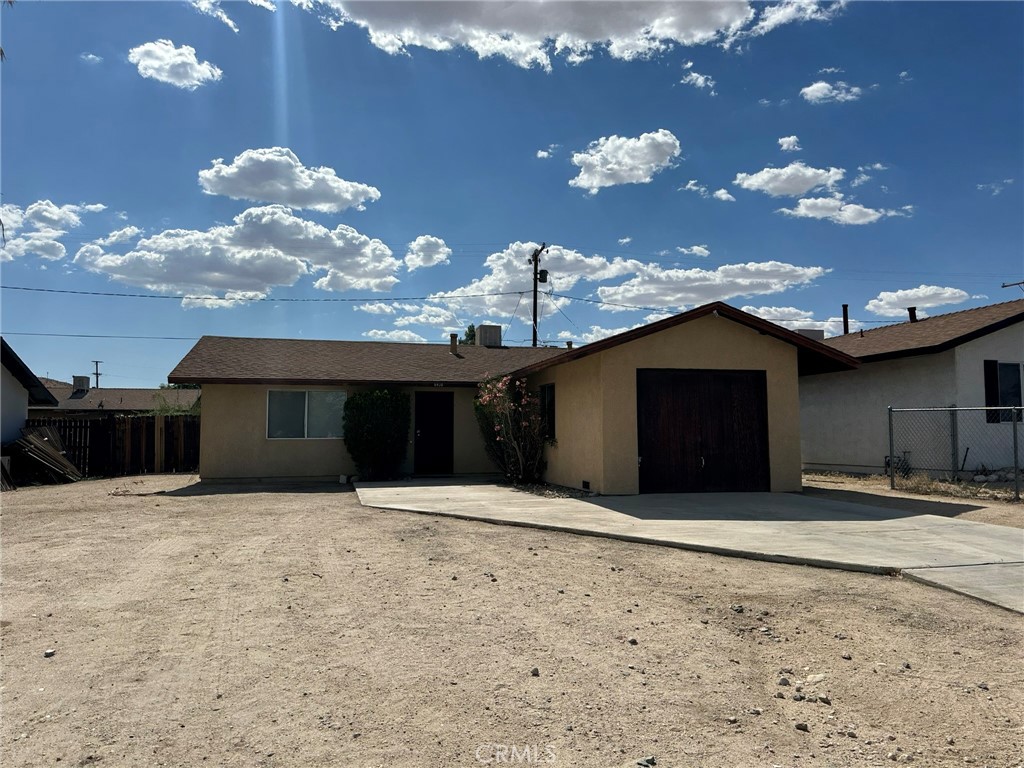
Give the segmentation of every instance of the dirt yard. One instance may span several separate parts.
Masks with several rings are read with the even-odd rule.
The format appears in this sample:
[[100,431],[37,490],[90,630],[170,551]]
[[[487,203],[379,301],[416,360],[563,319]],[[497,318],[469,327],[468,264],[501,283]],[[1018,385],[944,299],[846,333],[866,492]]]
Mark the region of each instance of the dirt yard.
[[1007,611],[900,579],[740,560],[594,538],[361,508],[349,489],[204,488],[181,478],[162,476],[5,492],[2,498],[2,762],[3,766],[462,766],[536,764],[582,768],[624,768],[652,755],[664,767],[875,766],[912,761],[925,766],[1019,766],[1024,754],[1024,619]]
[[996,491],[986,486],[946,483],[935,481],[917,483],[919,492],[889,489],[889,479],[884,475],[850,475],[839,473],[804,472],[803,479],[805,493],[823,491],[833,498],[893,506],[987,523],[1024,528],[1024,503],[1013,502],[1013,483],[1002,483]]

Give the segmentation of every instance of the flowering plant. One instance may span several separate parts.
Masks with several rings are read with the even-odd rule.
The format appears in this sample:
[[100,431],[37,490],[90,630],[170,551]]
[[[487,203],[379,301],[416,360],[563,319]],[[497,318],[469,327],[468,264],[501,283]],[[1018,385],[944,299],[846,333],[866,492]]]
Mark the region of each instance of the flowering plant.
[[525,380],[505,376],[487,380],[480,384],[475,403],[475,412],[483,437],[487,453],[509,481],[518,484],[540,482],[544,471],[543,446],[548,440],[544,437],[539,402],[536,394],[528,391]]

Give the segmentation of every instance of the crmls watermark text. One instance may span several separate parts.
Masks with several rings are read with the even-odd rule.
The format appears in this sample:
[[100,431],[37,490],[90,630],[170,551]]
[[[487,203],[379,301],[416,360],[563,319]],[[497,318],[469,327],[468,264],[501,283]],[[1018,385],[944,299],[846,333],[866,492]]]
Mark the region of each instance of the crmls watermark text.
[[550,745],[545,746],[537,745],[495,744],[488,743],[479,745],[476,749],[475,754],[476,759],[479,763],[487,765],[508,765],[523,764],[527,765],[550,764],[556,762],[556,752]]

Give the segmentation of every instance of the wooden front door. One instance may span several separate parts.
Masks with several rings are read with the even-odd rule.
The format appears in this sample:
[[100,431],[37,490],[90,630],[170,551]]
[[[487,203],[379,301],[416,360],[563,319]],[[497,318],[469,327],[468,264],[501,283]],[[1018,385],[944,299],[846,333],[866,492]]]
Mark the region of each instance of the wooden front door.
[[637,398],[640,493],[755,491],[770,491],[766,375],[764,371],[667,369],[637,369]]
[[450,392],[439,392],[423,391],[415,393],[414,456],[414,473],[420,475],[434,475],[453,474],[454,414],[454,394]]

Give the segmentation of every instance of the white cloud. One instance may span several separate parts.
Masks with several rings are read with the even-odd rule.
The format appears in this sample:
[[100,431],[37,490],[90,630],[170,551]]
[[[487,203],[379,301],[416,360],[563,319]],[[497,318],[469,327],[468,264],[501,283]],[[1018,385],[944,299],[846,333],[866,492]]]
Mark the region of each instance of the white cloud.
[[450,326],[458,320],[456,314],[446,307],[426,304],[418,308],[417,314],[406,315],[396,318],[393,325],[400,327],[411,325],[426,325],[444,327]]
[[102,246],[109,246],[130,241],[143,234],[143,230],[133,225],[130,225],[121,229],[113,231],[108,236],[92,241],[96,244]]
[[710,196],[708,188],[700,183],[696,180],[689,180],[684,186],[680,187],[678,191],[690,191],[695,192],[701,196],[706,198]]
[[136,65],[141,76],[176,86],[191,91],[206,83],[220,80],[223,73],[219,68],[207,61],[200,62],[197,58],[195,49],[186,45],[176,48],[171,40],[161,39],[130,49],[127,60]]
[[[459,307],[470,313],[484,313],[495,318],[506,318],[512,314],[530,282],[528,259],[539,244],[532,242],[514,242],[502,251],[490,254],[484,263],[488,273],[459,288],[431,295],[433,301]],[[582,281],[595,282],[631,274],[642,265],[640,261],[616,257],[610,260],[598,255],[588,257],[577,251],[551,244],[542,255],[542,267],[549,271],[549,288],[555,293],[565,293]],[[559,306],[565,306],[566,299],[551,298]],[[500,294],[509,295],[469,296],[473,294]]]
[[569,64],[581,64],[601,50],[614,59],[629,60],[648,57],[671,49],[674,45],[696,45],[718,41],[747,24],[755,15],[746,1],[732,0],[716,3],[680,3],[670,1],[604,3],[598,13],[586,3],[503,3],[481,2],[436,3],[406,2],[356,2],[299,0],[301,5],[317,12],[330,9],[325,21],[334,27],[353,24],[367,31],[371,44],[390,54],[407,54],[413,46],[435,51],[471,50],[480,58],[500,57],[524,68],[538,67],[550,72],[554,58],[561,57]]
[[631,243],[632,241],[632,237],[627,236],[619,239],[618,238],[618,243],[621,245],[627,245]]
[[799,143],[799,138],[795,135],[778,138],[778,143],[782,151],[791,152],[801,151],[802,149]]
[[819,104],[833,102],[845,102],[857,100],[862,94],[862,89],[857,86],[851,86],[842,81],[837,81],[834,85],[824,81],[818,81],[800,90],[800,95],[807,101],[813,104]]
[[428,340],[412,331],[404,330],[383,330],[375,329],[363,333],[362,335],[373,340],[409,343],[424,343]]
[[884,217],[910,217],[913,213],[913,206],[904,206],[900,209],[872,209],[859,204],[846,202],[842,194],[834,193],[831,197],[815,198],[805,198],[798,200],[796,208],[778,210],[789,216],[800,218],[825,219],[841,225],[860,225],[873,223]]
[[537,159],[549,159],[553,156],[556,151],[560,146],[559,144],[551,144],[545,149],[537,150],[536,155]]
[[702,257],[708,257],[712,253],[706,244],[701,245],[695,245],[688,247],[677,247],[676,250],[680,253],[688,255],[692,255]]
[[96,244],[83,245],[74,261],[92,272],[103,273],[120,282],[168,294],[231,294],[268,293],[274,286],[289,286],[307,274],[324,273],[314,284],[318,289],[338,291],[357,290],[386,291],[399,282],[395,274],[401,264],[383,242],[368,237],[345,225],[340,225],[333,230],[295,216],[289,208],[273,205],[248,209],[235,217],[232,224],[212,227],[206,231],[171,229],[141,240],[126,254],[109,253]]
[[377,201],[380,197],[380,191],[372,186],[339,178],[332,167],[306,167],[290,149],[281,147],[244,150],[228,165],[221,158],[213,159],[211,168],[199,171],[198,180],[205,193],[264,203],[276,203],[289,207],[336,213],[352,207],[362,210],[366,201]]
[[372,302],[374,303],[358,304],[353,306],[354,311],[360,311],[372,314],[395,314],[397,309],[391,304],[380,302]]
[[79,57],[82,61],[88,64],[98,64],[103,62],[103,58],[97,55],[93,54],[89,52],[83,52]]
[[883,171],[889,168],[883,164],[877,162],[872,164],[862,166],[858,166],[858,175],[851,181],[851,187],[858,187],[870,180],[873,176],[866,171]]
[[[0,218],[3,222],[6,244],[0,251],[0,261],[9,261],[29,255],[35,255],[47,260],[62,260],[66,255],[66,247],[59,241],[67,234],[67,230],[81,226],[81,214],[101,212],[107,208],[102,204],[68,204],[59,206],[48,200],[42,200],[31,204],[23,210],[17,206],[9,204],[0,205]],[[23,232],[24,227],[30,228]]]
[[829,21],[837,16],[843,8],[845,2],[835,2],[828,4],[816,2],[812,0],[785,0],[774,5],[765,5],[757,22],[749,31],[749,36],[756,36],[765,34],[783,25],[796,22],[817,21]]
[[716,199],[725,202],[735,202],[735,197],[730,194],[726,189],[720,188],[714,192],[712,196]]
[[914,79],[908,71],[901,71],[898,76],[900,82],[910,82]]
[[186,309],[195,309],[200,308],[207,309],[230,308],[266,298],[267,293],[259,291],[226,291],[224,297],[220,298],[214,297],[191,297],[183,298],[181,302],[182,307]]
[[837,67],[825,67],[818,70],[818,74],[833,74],[842,73],[845,71],[841,68]]
[[753,174],[739,173],[732,183],[748,190],[761,191],[774,197],[785,196],[798,196],[817,188],[831,188],[844,178],[845,170],[838,168],[818,169],[806,165],[798,160],[783,168],[769,167]]
[[[786,307],[764,306],[760,307],[750,306],[742,306],[743,311],[792,330],[805,329],[823,330],[827,336],[841,335],[843,331],[843,317],[830,317],[826,320],[813,320],[813,313],[792,307]],[[864,324],[851,318],[849,322],[851,332],[862,328]]]
[[429,267],[441,264],[448,264],[452,250],[448,247],[443,239],[429,235],[421,235],[408,245],[408,249],[404,259],[407,268],[411,271],[423,267]]
[[999,195],[1005,188],[1014,182],[1014,178],[1008,178],[1001,181],[976,185],[977,190],[990,192],[994,196]]
[[[722,265],[713,270],[699,269],[665,269],[654,263],[640,265],[635,275],[621,285],[598,287],[597,292],[603,301],[648,307],[681,308],[690,305],[698,305],[717,300],[724,301],[735,297],[777,293],[796,286],[808,284],[829,271],[821,267],[802,267],[778,261]],[[614,311],[620,311],[615,307],[602,307]]]
[[970,298],[968,292],[955,288],[921,284],[918,288],[883,292],[866,304],[865,309],[879,316],[890,317],[906,316],[908,307],[916,307],[920,309],[961,303]]
[[223,23],[236,33],[239,31],[237,26],[220,6],[220,0],[191,0],[191,5],[199,12],[217,19]]
[[701,90],[708,89],[711,96],[718,95],[715,89],[716,83],[711,77],[697,72],[692,69],[694,65],[692,61],[686,61],[682,67],[688,72],[679,83],[689,85]]
[[574,333],[565,331],[558,333],[558,338],[563,339],[578,339],[584,344],[592,343],[642,326],[648,324],[646,321],[629,326],[611,329],[596,325],[589,326],[589,330],[581,333]]
[[568,182],[570,186],[586,189],[592,195],[597,193],[601,188],[632,183],[649,183],[655,174],[667,168],[680,153],[679,140],[665,128],[633,138],[615,136],[603,137],[589,144],[585,151],[573,153],[572,163],[580,168],[579,175]]

